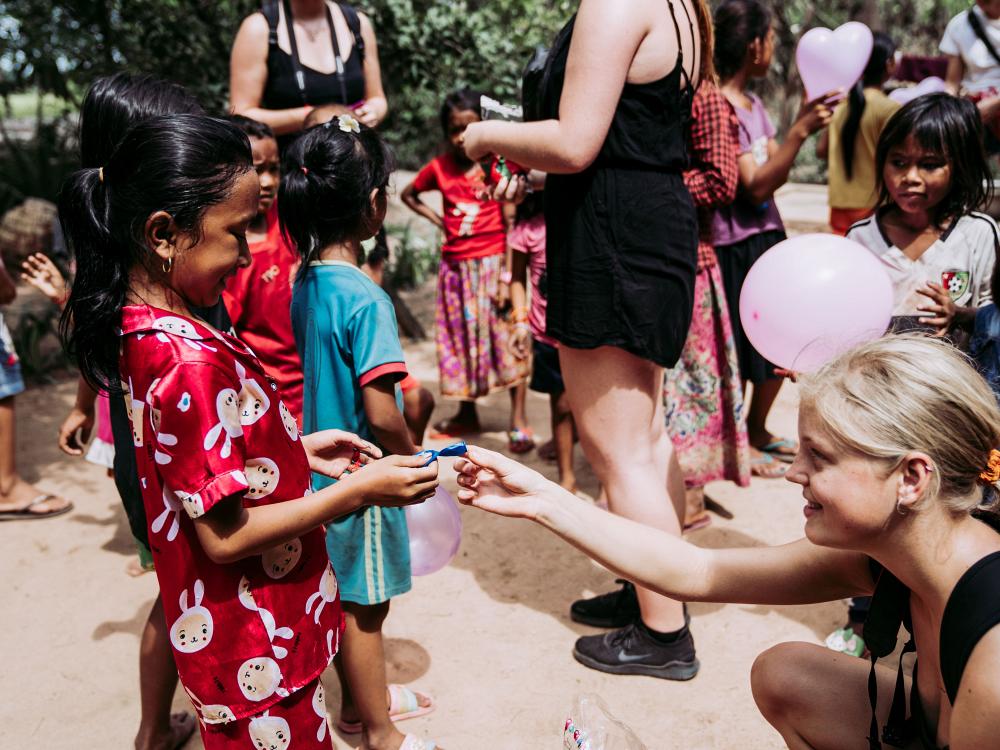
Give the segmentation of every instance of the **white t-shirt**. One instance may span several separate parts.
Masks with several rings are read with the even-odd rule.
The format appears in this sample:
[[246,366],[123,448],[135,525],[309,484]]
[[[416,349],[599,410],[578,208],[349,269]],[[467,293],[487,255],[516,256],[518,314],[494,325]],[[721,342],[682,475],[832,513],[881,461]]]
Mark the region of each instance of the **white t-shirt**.
[[991,283],[1000,236],[1000,230],[994,220],[986,214],[974,212],[960,218],[916,260],[912,260],[890,242],[874,216],[853,224],[846,237],[866,247],[884,264],[893,285],[894,301],[893,316],[909,316],[921,314],[917,308],[930,302],[927,297],[916,292],[930,282],[939,283],[947,289],[956,306],[980,307],[992,301]]
[[992,43],[995,49],[1000,53],[1000,19],[994,20],[987,17],[977,5],[968,10],[958,14],[949,22],[939,45],[940,51],[947,55],[959,56],[963,60],[965,68],[962,85],[966,90],[973,93],[995,88],[1000,90],[1000,65],[974,31],[968,20],[968,13],[975,13],[980,22],[987,37]]

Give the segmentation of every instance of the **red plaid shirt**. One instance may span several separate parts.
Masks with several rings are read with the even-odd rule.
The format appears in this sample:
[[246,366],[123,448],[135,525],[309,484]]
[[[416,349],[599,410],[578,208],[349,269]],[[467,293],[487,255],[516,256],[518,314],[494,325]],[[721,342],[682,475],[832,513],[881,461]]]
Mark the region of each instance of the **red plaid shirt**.
[[692,167],[684,173],[684,181],[698,210],[700,239],[698,253],[698,271],[713,266],[716,260],[711,241],[712,220],[716,208],[730,204],[735,199],[738,183],[738,120],[731,106],[714,84],[704,81],[699,87],[693,99],[689,147]]

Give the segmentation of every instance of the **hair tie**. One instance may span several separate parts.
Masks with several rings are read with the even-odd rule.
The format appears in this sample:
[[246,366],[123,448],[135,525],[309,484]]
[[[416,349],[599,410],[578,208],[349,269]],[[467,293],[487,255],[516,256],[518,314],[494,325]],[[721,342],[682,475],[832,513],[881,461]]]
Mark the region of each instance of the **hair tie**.
[[307,167],[303,166],[300,167],[302,173],[305,175],[309,175],[309,171]]
[[979,475],[981,480],[989,484],[993,484],[1000,481],[1000,450],[995,449],[991,449],[987,464],[987,468]]
[[103,167],[99,167],[98,174],[99,182],[103,183],[104,181],[104,176]]

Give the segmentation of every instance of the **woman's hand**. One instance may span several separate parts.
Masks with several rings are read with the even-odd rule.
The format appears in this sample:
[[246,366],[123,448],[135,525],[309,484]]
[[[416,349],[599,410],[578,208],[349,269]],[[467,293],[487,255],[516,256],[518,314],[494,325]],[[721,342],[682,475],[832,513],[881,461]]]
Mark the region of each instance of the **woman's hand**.
[[932,282],[928,282],[925,289],[917,289],[918,293],[930,299],[931,303],[918,306],[918,311],[932,314],[936,317],[921,318],[921,322],[937,328],[935,336],[944,336],[954,323],[958,309],[948,292],[942,285]]
[[86,411],[75,405],[63,422],[59,430],[58,441],[59,448],[65,453],[72,456],[79,456],[83,454],[83,449],[89,440],[94,424],[94,410]]
[[427,456],[411,456],[391,455],[371,463],[341,480],[342,482],[357,483],[365,498],[365,504],[387,507],[398,507],[422,502],[433,495],[438,484],[438,465],[436,461],[425,467]]
[[469,446],[467,457],[456,462],[457,480],[460,487],[457,497],[463,503],[503,516],[533,519],[537,517],[541,502],[548,498],[566,495],[572,498],[567,492],[538,473],[500,454],[475,446]]
[[22,262],[22,280],[33,286],[50,300],[56,304],[61,306],[65,303],[67,295],[67,288],[64,278],[55,264],[45,254],[35,253]]
[[302,436],[301,440],[309,461],[310,470],[338,480],[345,470],[356,460],[364,465],[382,457],[382,452],[377,446],[362,439],[355,434],[340,430],[329,429]]

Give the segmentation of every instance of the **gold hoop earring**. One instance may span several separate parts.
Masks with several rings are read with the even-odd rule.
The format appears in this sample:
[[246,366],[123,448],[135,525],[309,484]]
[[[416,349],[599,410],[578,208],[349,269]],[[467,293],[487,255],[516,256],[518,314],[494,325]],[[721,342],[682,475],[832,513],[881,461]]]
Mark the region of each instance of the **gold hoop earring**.
[[162,269],[164,274],[169,275],[172,269],[173,261],[173,257],[171,256],[164,261],[162,265]]

